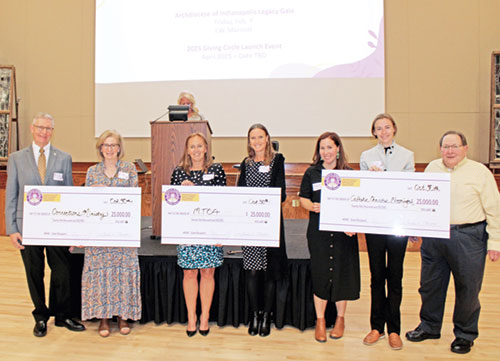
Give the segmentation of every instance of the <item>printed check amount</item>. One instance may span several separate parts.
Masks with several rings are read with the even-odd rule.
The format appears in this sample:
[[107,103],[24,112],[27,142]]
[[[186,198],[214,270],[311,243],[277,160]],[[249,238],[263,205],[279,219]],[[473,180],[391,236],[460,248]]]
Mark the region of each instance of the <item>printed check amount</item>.
[[442,238],[449,238],[450,220],[450,175],[445,173],[372,172],[366,171],[322,170],[320,230],[399,235],[406,236],[418,236]]
[[129,187],[87,187],[25,186],[23,221],[23,245],[96,246],[121,247],[140,247],[141,205],[141,188]]
[[281,194],[281,188],[225,187],[203,186],[183,186],[163,185],[162,190],[162,244],[174,244],[237,245],[279,247]]

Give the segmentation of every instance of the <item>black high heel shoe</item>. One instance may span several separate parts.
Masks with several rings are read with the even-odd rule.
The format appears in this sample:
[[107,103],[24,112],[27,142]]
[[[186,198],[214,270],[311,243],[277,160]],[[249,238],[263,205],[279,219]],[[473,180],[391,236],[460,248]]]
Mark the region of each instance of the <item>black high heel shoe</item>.
[[198,328],[200,335],[205,336],[207,336],[208,335],[210,331],[209,320],[207,320],[207,329],[203,330],[202,331],[200,324],[201,326],[201,321],[199,321]]
[[271,324],[271,313],[269,312],[264,312],[262,316],[262,320],[260,324],[259,331],[259,336],[264,337],[268,336],[270,334]]
[[205,336],[207,336],[209,334],[210,330],[210,328],[206,329],[208,330],[202,330],[200,329],[199,331],[200,335]]
[[186,333],[188,337],[192,337],[197,333],[199,325],[198,321],[196,322],[196,326],[195,330],[191,331],[186,329]]
[[252,314],[251,321],[250,319],[248,333],[252,336],[258,335],[259,331],[261,319],[260,316],[261,316],[260,312],[256,311],[255,310]]

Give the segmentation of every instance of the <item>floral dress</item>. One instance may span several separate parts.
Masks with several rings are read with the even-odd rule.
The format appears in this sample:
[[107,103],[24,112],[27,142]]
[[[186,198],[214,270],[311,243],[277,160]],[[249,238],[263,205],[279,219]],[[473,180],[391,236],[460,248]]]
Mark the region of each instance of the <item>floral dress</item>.
[[[82,320],[97,318],[101,319],[116,316],[126,319],[137,320],[141,318],[140,274],[137,248],[123,247],[86,247],[84,266],[82,276]],[[135,166],[128,162],[120,160],[117,163],[117,172],[112,178],[107,177],[104,172],[105,168],[102,162],[88,169],[86,179],[86,186],[100,185],[110,187],[138,187],[138,179]]]
[[[222,247],[207,245],[177,245],[178,264],[181,268],[188,269],[197,269],[212,268],[221,266],[223,262],[223,251]],[[203,186],[209,185],[222,186],[226,186],[226,175],[220,163],[213,163],[205,172],[201,170],[186,172],[181,167],[176,167],[172,173],[171,182],[172,185],[180,185],[185,180],[189,180],[196,185]]]

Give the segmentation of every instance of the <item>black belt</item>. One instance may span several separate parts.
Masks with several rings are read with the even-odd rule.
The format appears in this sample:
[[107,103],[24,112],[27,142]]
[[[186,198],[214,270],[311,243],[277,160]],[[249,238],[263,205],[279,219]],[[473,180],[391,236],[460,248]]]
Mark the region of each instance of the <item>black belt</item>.
[[473,223],[459,224],[451,225],[450,228],[452,230],[456,230],[463,229],[471,227],[473,227],[484,224],[487,221],[478,221],[480,222]]

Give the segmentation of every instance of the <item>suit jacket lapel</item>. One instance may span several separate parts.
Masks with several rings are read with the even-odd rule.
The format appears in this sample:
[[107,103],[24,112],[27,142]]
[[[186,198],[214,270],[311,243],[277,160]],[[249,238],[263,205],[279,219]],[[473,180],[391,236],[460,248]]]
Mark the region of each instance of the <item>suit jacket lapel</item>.
[[32,173],[35,174],[36,179],[38,180],[38,184],[42,185],[41,184],[41,180],[37,165],[34,156],[33,150],[33,146],[30,146],[26,148],[25,154],[26,162],[31,170]]

